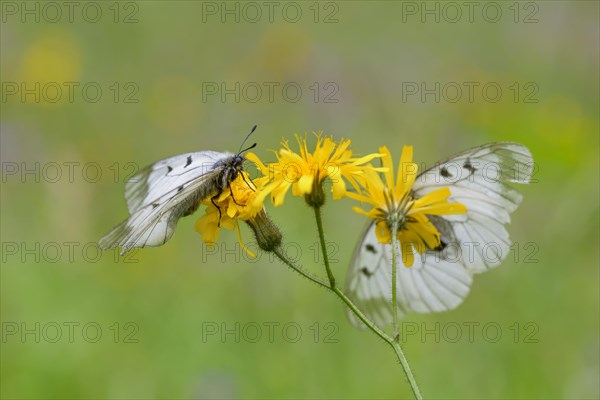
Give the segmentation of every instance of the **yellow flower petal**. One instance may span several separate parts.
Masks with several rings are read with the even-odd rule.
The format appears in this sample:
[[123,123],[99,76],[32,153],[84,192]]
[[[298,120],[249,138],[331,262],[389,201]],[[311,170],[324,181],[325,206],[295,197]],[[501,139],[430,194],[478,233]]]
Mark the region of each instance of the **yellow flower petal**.
[[384,174],[386,186],[391,189],[394,188],[394,177],[392,161],[391,155],[387,147],[383,147],[379,148],[379,153],[385,154],[381,158],[382,163],[383,167],[388,170]]
[[332,187],[333,199],[336,200],[343,198],[346,193],[346,186],[343,180],[339,179],[334,182],[333,181]]
[[240,224],[236,224],[237,231],[238,235],[238,240],[242,248],[243,249],[244,249],[251,258],[256,258],[256,254],[251,251],[244,245],[241,235],[241,231],[239,225]]
[[[401,242],[401,249],[402,262],[405,267],[411,267],[414,263],[414,253],[412,247],[405,242]],[[403,247],[402,245],[403,243],[404,245]]]
[[417,169],[417,165],[412,162],[413,158],[413,146],[404,146],[401,153],[400,162],[398,166],[397,175],[396,188],[402,188],[407,187],[412,188],[412,184],[414,183],[414,178],[411,183],[406,179],[410,176],[416,175]]
[[389,228],[385,222],[381,221],[376,224],[376,227],[375,232],[379,242],[386,244],[392,243],[391,242],[391,232]]
[[314,178],[314,176],[310,175],[304,175],[298,180],[297,185],[300,194],[304,195],[309,193],[313,190],[312,189]]

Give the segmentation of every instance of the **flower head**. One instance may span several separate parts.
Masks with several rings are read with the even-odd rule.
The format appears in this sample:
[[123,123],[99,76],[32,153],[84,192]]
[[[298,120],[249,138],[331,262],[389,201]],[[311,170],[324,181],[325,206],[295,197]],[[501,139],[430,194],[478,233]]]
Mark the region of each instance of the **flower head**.
[[244,170],[230,184],[230,190],[225,190],[213,201],[211,197],[204,199],[202,203],[207,206],[204,213],[197,221],[195,225],[196,231],[201,235],[204,242],[211,246],[215,244],[218,239],[221,228],[233,229],[236,228],[238,232],[238,237],[242,246],[250,255],[255,256],[252,252],[245,247],[241,239],[241,235],[238,223],[238,220],[246,221],[255,219],[259,213],[264,212],[262,202],[256,201],[256,197],[259,192],[260,188],[255,185]]
[[368,162],[381,155],[371,154],[360,158],[354,157],[352,152],[349,148],[351,141],[342,139],[336,144],[331,137],[316,133],[317,142],[313,151],[309,151],[306,139],[295,135],[300,151],[295,152],[286,140],[282,142],[282,148],[276,154],[277,162],[265,164],[253,154],[248,154],[247,158],[255,163],[264,176],[265,187],[258,196],[256,200],[260,201],[270,194],[273,205],[278,206],[282,204],[286,195],[291,187],[293,196],[304,196],[310,205],[319,206],[323,204],[324,198],[322,187],[324,181],[327,177],[332,184],[333,199],[339,199],[347,194],[346,187],[346,181],[358,191],[359,189],[357,178],[363,175],[365,170],[374,168]]
[[369,211],[354,206],[354,210],[375,220],[377,237],[380,242],[387,244],[391,243],[392,227],[397,226],[396,236],[401,245],[404,265],[408,267],[414,264],[413,247],[421,254],[430,249],[436,249],[440,244],[440,234],[427,215],[437,215],[460,214],[466,212],[466,207],[459,203],[447,202],[451,193],[449,188],[440,188],[418,198],[413,198],[412,189],[418,170],[417,164],[412,162],[413,150],[412,146],[404,146],[400,159],[395,181],[392,158],[387,147],[379,148],[384,169],[383,181],[380,174],[373,171],[367,172],[363,184],[364,190],[357,194],[349,193],[348,196],[373,206]]

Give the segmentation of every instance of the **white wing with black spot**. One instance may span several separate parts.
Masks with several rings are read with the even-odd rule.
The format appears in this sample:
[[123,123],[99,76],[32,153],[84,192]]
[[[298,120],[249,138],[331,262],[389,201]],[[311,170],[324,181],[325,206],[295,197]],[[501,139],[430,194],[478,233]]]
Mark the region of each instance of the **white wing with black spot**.
[[186,153],[158,161],[140,170],[139,172],[129,179],[125,186],[125,197],[130,214],[143,206],[153,202],[166,193],[179,188],[193,180],[213,172],[215,163],[233,156],[231,153],[223,153],[212,151],[205,151],[201,152]]
[[[504,225],[510,222],[510,215],[520,204],[522,196],[507,183],[529,183],[534,169],[531,153],[526,147],[517,143],[498,142],[467,150],[419,174],[413,186],[413,195],[416,199],[438,188],[449,187],[451,192],[449,200],[464,204],[468,210],[466,214],[428,217],[441,234],[441,246],[420,255],[413,250],[415,257],[414,266],[407,268],[399,265],[397,272],[397,305],[400,316],[410,312],[425,313],[445,311],[455,308],[462,302],[468,293],[473,274],[483,272],[501,263],[507,256],[510,250],[511,242]],[[381,327],[392,324],[391,283],[391,246],[378,243],[373,223],[367,230],[358,245],[347,276],[347,288],[349,295],[365,313]],[[349,312],[351,321],[357,326],[363,325]]]
[[[429,251],[420,256],[414,249],[414,263],[409,269],[400,263],[397,269],[397,304],[399,317],[411,312],[424,313],[447,311],[457,307],[468,294],[473,277],[462,264],[454,260],[455,254],[449,252]],[[357,247],[347,277],[347,289],[350,297],[369,318],[382,328],[392,323],[392,269],[391,256],[392,246],[383,244],[378,241],[375,232],[375,224],[371,223]],[[363,323],[349,310],[350,321],[359,328]],[[402,256],[399,248],[400,261]]]
[[125,196],[130,215],[127,219],[113,229],[98,242],[101,249],[120,247],[122,255],[136,247],[147,247],[160,246],[170,239],[180,217],[188,215],[195,211],[203,199],[217,192],[219,187],[217,180],[225,162],[234,156],[229,153],[222,153],[211,151],[205,151],[179,155],[159,161],[141,170],[126,182]]
[[533,161],[530,151],[521,144],[509,142],[498,142],[465,151],[419,174],[413,186],[414,197],[418,198],[441,187],[450,187],[451,194],[449,201],[461,203],[468,209],[466,215],[441,216],[433,221],[439,231],[444,233],[460,246],[459,255],[467,268],[474,273],[480,273],[498,265],[509,255],[511,243],[505,224],[510,223],[510,214],[516,210],[522,199],[522,195],[508,184],[509,182],[525,184],[529,183],[533,170]]

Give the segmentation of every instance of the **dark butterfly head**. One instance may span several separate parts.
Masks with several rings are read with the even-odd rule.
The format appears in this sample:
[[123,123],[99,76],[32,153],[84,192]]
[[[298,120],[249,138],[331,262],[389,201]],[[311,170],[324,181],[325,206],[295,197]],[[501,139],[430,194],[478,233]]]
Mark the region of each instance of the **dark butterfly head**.
[[243,164],[246,159],[243,153],[254,148],[257,144],[255,143],[250,146],[246,148],[242,148],[250,136],[255,130],[258,125],[254,125],[251,130],[245,138],[240,147],[238,153],[234,155],[223,163],[223,169],[220,180],[221,184],[221,190],[224,190],[234,180],[235,180],[240,172],[243,171]]

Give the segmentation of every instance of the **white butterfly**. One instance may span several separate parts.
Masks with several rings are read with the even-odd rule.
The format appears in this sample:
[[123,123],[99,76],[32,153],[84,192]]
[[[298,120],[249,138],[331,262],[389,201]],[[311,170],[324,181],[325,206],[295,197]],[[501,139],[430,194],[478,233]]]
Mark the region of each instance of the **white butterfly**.
[[[451,192],[450,201],[461,203],[467,207],[467,214],[436,216],[429,216],[430,220],[441,234],[441,246],[419,255],[414,248],[414,264],[408,268],[401,265],[397,266],[397,307],[399,316],[412,312],[421,313],[441,312],[453,309],[462,303],[469,291],[473,274],[484,272],[500,264],[507,256],[510,250],[511,242],[504,225],[510,222],[510,213],[516,210],[523,196],[505,182],[529,183],[533,170],[533,161],[530,151],[520,143],[500,142],[472,148],[450,158],[419,174],[413,186],[412,197],[418,198],[434,190],[448,186]],[[379,243],[375,233],[375,223],[371,223],[357,246],[347,276],[347,289],[349,296],[369,318],[382,328],[392,323],[391,245]],[[362,327],[362,322],[349,312],[350,321],[357,327]]]
[[[115,227],[99,241],[99,247],[103,249],[122,248],[120,254],[123,255],[135,247],[151,247],[160,246],[167,242],[173,234],[179,218],[189,215],[196,211],[202,201],[210,196],[213,201],[224,191],[243,169],[245,158],[242,153],[254,147],[257,143],[235,154],[225,152],[205,151],[182,154],[156,162],[146,167],[129,179],[125,186],[125,197],[130,215],[127,219]],[[255,125],[240,147],[255,130]]]

